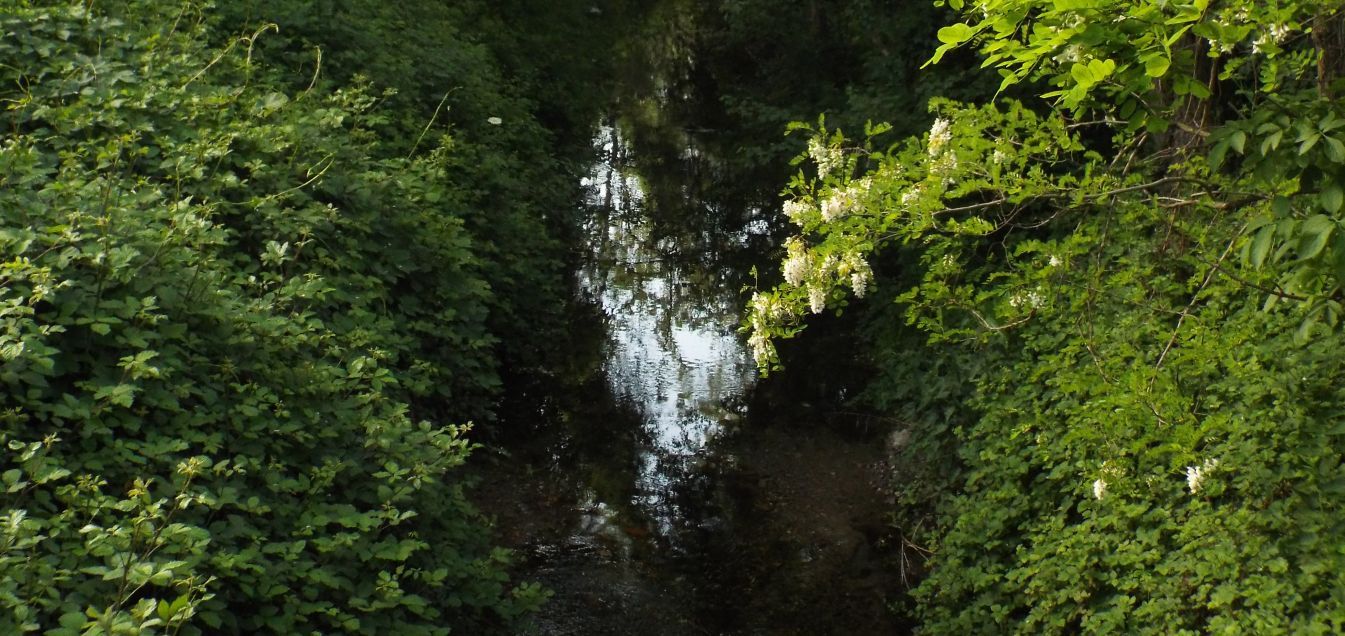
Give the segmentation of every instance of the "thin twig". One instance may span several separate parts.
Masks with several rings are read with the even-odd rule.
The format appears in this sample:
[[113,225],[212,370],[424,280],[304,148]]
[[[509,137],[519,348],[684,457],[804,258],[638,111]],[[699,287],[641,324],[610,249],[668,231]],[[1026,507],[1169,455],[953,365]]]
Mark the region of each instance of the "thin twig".
[[1212,268],[1222,273],[1241,285],[1252,288],[1267,294],[1273,295],[1286,300],[1303,301],[1310,300],[1306,297],[1300,296],[1283,291],[1283,289],[1278,287],[1272,289],[1246,280],[1221,267],[1220,263],[1211,263],[1206,261]]
[[1158,374],[1156,373],[1163,365],[1167,355],[1175,344],[1184,321],[1190,314],[1201,294],[1214,278],[1215,274],[1221,270],[1220,265],[1232,252],[1234,246],[1245,230],[1246,224],[1239,230],[1229,242],[1218,260],[1211,265],[1204,278],[1181,313],[1171,335],[1157,361],[1154,368],[1155,373],[1150,382],[1151,387]]
[[310,83],[303,93],[303,96],[307,96],[314,88],[319,77],[322,64],[322,50],[320,46],[315,47],[316,54],[315,69],[311,79]]
[[408,160],[413,157],[421,142],[430,129],[434,124],[448,98],[459,87],[455,87],[447,91],[439,103],[431,118],[415,142],[410,152],[407,157]]

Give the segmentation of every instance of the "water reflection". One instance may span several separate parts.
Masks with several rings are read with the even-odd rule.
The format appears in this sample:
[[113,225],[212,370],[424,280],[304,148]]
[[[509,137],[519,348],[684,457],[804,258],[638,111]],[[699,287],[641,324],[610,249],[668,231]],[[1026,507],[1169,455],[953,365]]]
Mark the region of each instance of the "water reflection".
[[[869,485],[876,455],[868,445],[840,438],[804,419],[791,427],[777,415],[764,422],[759,402],[747,417],[748,393],[762,394],[736,328],[745,286],[753,285],[753,267],[773,261],[783,223],[775,211],[778,180],[758,184],[744,178],[736,148],[724,148],[717,131],[726,126],[712,83],[697,66],[696,0],[662,0],[648,5],[647,21],[623,27],[628,36],[619,53],[617,90],[594,142],[599,159],[584,176],[587,250],[575,277],[581,298],[571,325],[577,357],[555,373],[567,386],[510,450],[502,452],[477,496],[497,521],[502,543],[518,551],[518,580],[539,581],[556,594],[534,618],[534,631],[547,635],[828,634],[895,633],[886,613],[885,582],[872,560],[884,510]],[[782,395],[777,412],[798,412],[790,395]]]
[[728,278],[713,274],[714,267],[686,268],[678,257],[687,245],[656,235],[645,189],[617,128],[604,125],[597,138],[604,158],[587,178],[593,212],[587,227],[592,257],[579,273],[581,289],[607,314],[609,326],[605,370],[613,395],[643,415],[647,446],[641,449],[634,501],[660,539],[675,544],[677,531],[701,523],[683,506],[676,490],[690,481],[705,456],[709,443],[723,428],[724,421],[741,417],[725,405],[738,401],[755,377],[749,357],[736,333],[739,300],[736,290],[721,284]]

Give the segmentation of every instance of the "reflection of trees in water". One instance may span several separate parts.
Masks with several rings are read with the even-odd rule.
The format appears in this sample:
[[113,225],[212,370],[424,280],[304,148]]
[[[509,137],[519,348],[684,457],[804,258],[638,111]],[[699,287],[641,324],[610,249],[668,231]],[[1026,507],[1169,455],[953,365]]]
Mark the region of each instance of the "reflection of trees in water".
[[[639,460],[636,497],[654,523],[655,535],[668,540],[704,515],[688,508],[684,490],[693,487],[707,441],[719,427],[725,401],[739,399],[750,381],[751,369],[736,333],[740,304],[738,266],[725,257],[744,247],[740,226],[733,232],[724,230],[722,206],[706,204],[699,178],[709,172],[705,167],[706,155],[686,147],[664,156],[642,154],[634,148],[624,125],[614,122],[599,129],[598,142],[603,160],[590,174],[589,257],[580,273],[582,287],[607,315],[609,346],[605,368],[611,388],[618,398],[643,412],[650,440]],[[691,137],[673,130],[671,145],[691,143]]]
[[[711,486],[704,468],[714,452],[708,445],[728,412],[725,403],[742,404],[753,372],[736,330],[751,267],[766,251],[770,238],[748,229],[762,226],[763,188],[735,178],[730,159],[713,145],[715,100],[702,98],[704,77],[696,69],[696,0],[668,0],[657,4],[622,54],[623,76],[608,119],[599,127],[596,143],[600,160],[588,176],[590,210],[587,229],[590,251],[578,274],[583,292],[605,313],[609,336],[603,368],[612,398],[626,411],[641,415],[640,434],[635,457],[621,453],[618,464],[591,475],[599,484],[598,499],[620,508],[627,519],[644,517],[655,537],[675,543],[708,516],[703,496]],[[628,498],[609,499],[618,492]]]

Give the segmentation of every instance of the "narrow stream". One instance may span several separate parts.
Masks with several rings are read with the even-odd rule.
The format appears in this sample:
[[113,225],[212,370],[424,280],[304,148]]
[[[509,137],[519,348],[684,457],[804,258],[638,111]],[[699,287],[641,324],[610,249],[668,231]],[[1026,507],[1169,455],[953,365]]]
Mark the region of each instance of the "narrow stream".
[[598,159],[580,183],[586,190],[587,253],[575,277],[580,306],[588,309],[573,324],[574,338],[591,343],[593,357],[562,371],[574,388],[543,414],[524,438],[499,449],[474,495],[484,512],[495,518],[499,541],[517,554],[516,579],[540,582],[555,594],[534,619],[534,632],[547,635],[900,634],[887,607],[896,588],[879,484],[882,442],[838,433],[792,405],[771,404],[771,416],[757,415],[756,373],[737,327],[752,264],[768,262],[768,210],[723,186],[722,161],[700,143],[712,125],[695,119],[690,38],[682,37],[686,0],[667,0],[667,17],[647,28],[659,37],[637,40],[612,110],[594,136]]
[[645,201],[640,176],[625,160],[632,155],[615,126],[603,126],[597,140],[605,159],[596,165],[584,184],[590,187],[592,214],[588,223],[591,258],[579,274],[581,288],[608,318],[609,340],[605,348],[604,371],[614,397],[641,415],[645,443],[638,450],[638,472],[634,504],[649,524],[650,537],[676,550],[680,535],[706,523],[699,510],[681,503],[678,488],[694,479],[709,457],[709,443],[724,431],[725,422],[739,421],[742,414],[728,409],[729,404],[740,403],[755,374],[750,358],[737,334],[739,303],[737,295],[723,287],[699,288],[671,257],[679,247],[655,240],[651,220],[644,212]]
[[698,160],[690,145],[671,163],[641,157],[618,125],[604,125],[595,142],[602,158],[583,179],[588,191],[588,255],[576,276],[582,305],[590,307],[597,329],[589,382],[571,406],[543,419],[535,433],[500,457],[478,496],[484,510],[496,518],[502,541],[520,556],[518,579],[539,581],[555,594],[535,620],[536,633],[554,635],[605,634],[858,634],[899,632],[885,606],[895,584],[884,562],[883,501],[877,487],[882,443],[845,437],[805,419],[765,421],[751,414],[756,373],[737,329],[742,300],[742,265],[723,260],[745,248],[762,228],[750,210],[737,210],[737,228],[667,230],[657,220],[707,212],[658,206],[702,207],[707,203],[685,193],[698,188],[678,182],[706,171],[687,167]]

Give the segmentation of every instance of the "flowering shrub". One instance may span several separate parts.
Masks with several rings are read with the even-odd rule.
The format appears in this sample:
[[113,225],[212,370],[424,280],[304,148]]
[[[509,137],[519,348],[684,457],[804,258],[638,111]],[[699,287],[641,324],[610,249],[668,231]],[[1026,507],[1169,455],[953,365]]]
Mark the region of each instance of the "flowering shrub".
[[[1340,242],[1343,114],[1334,96],[1342,71],[1342,16],[1334,3],[1173,3],[1001,1],[954,2],[967,20],[941,30],[935,59],[958,47],[976,44],[1007,90],[1037,89],[1045,102],[968,105],[935,99],[929,133],[880,147],[881,125],[854,141],[820,123],[795,126],[813,138],[782,208],[797,234],[786,241],[782,283],[754,295],[743,325],[761,367],[777,364],[775,341],[800,335],[809,314],[841,307],[860,294],[897,301],[905,325],[873,324],[876,377],[868,398],[911,419],[911,442],[897,452],[896,517],[911,551],[928,557],[928,573],[913,592],[926,631],[1335,633],[1345,627],[1343,540],[1330,529],[1345,502],[1345,473],[1341,461],[1339,330],[1345,244]],[[904,269],[851,276],[881,258]]]

